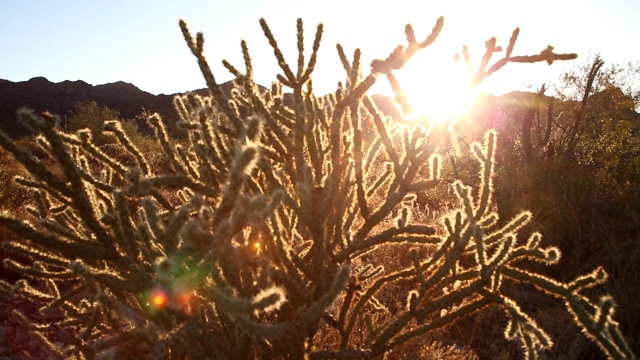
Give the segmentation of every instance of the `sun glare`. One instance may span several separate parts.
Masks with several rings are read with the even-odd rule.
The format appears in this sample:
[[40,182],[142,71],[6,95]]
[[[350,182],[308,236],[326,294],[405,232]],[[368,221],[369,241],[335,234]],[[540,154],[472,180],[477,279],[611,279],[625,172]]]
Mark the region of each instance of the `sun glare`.
[[410,119],[421,119],[425,118],[429,121],[453,121],[459,116],[464,114],[473,103],[476,93],[469,85],[470,75],[464,64],[455,64],[452,58],[444,59],[439,59],[434,56],[418,60],[417,56],[397,73],[397,77],[413,109]]

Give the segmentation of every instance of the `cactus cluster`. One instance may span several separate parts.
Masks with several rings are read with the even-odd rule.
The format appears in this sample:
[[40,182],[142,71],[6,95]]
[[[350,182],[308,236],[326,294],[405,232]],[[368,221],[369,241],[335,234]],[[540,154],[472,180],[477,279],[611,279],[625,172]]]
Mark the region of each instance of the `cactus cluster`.
[[[455,180],[452,185],[460,205],[439,224],[425,224],[410,217],[416,194],[441,185],[442,158],[438,154],[450,123],[400,123],[382,114],[366,93],[377,80],[387,78],[406,112],[410,107],[393,72],[437,38],[444,23],[440,17],[428,38],[419,43],[410,25],[406,29],[408,45],[396,48],[387,59],[373,61],[370,74],[363,77],[360,50],[350,60],[338,44],[337,50],[347,77],[330,96],[315,97],[311,81],[322,36],[323,25],[318,25],[309,57],[305,57],[303,23],[297,21],[297,65],[289,66],[265,20],[259,21],[282,71],[269,91],[260,91],[252,79],[253,67],[247,44],[242,42],[245,72],[224,61],[237,83],[229,98],[222,93],[203,54],[203,34],[192,35],[184,21],[179,23],[188,46],[196,58],[210,91],[209,97],[188,93],[174,98],[185,139],[171,139],[158,115],[147,118],[174,171],[159,174],[127,137],[116,120],[104,125],[137,161],[129,167],[109,157],[93,142],[89,130],[67,133],[58,129],[57,116],[21,110],[18,116],[39,135],[39,143],[56,163],[55,172],[1,133],[0,142],[29,172],[31,177],[14,179],[34,192],[35,200],[26,219],[0,213],[0,224],[17,235],[2,245],[12,255],[3,264],[25,277],[14,284],[0,282],[0,290],[7,296],[20,297],[38,304],[38,312],[56,319],[55,325],[36,321],[16,309],[12,314],[37,339],[50,358],[121,358],[196,359],[290,358],[294,359],[367,358],[382,355],[416,337],[436,330],[489,307],[502,308],[507,319],[506,339],[520,338],[527,359],[554,345],[544,330],[503,291],[508,282],[526,282],[563,300],[579,326],[612,358],[633,358],[613,318],[614,301],[605,295],[596,304],[580,292],[607,279],[602,268],[564,284],[527,269],[528,260],[552,265],[561,257],[558,249],[544,245],[538,232],[526,237],[521,231],[533,216],[525,211],[509,221],[500,220],[492,197],[497,133],[488,131],[483,142],[471,145],[479,166],[479,186],[473,188]],[[576,57],[572,54],[555,54],[550,47],[534,56],[512,56],[517,34],[516,30],[503,57],[489,67],[490,57],[501,50],[492,38],[473,78],[474,85],[509,62],[550,62]],[[409,262],[395,272],[367,262],[364,257],[384,247],[406,248],[406,243],[414,247]],[[407,291],[393,294],[405,306],[392,310],[377,298],[383,290],[408,281],[415,285]],[[63,341],[52,341],[54,330],[67,334]],[[470,56],[465,47],[462,56],[472,70]],[[320,331],[339,340],[323,342]]]

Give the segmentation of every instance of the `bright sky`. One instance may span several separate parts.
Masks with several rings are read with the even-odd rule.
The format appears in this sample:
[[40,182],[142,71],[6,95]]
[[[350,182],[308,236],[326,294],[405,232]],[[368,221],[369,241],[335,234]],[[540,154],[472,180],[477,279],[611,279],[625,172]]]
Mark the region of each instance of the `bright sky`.
[[[464,44],[468,44],[477,65],[484,49],[484,40],[496,35],[499,45],[506,46],[514,27],[521,26],[521,34],[513,55],[534,54],[552,44],[558,52],[578,52],[584,62],[589,53],[600,52],[607,62],[623,62],[640,59],[640,0],[484,0],[433,1],[423,0],[362,1],[358,0],[208,0],[122,0],[102,1],[80,0],[0,0],[0,78],[16,81],[24,81],[36,76],[44,76],[51,81],[82,80],[95,85],[123,80],[153,94],[169,94],[205,87],[195,60],[186,47],[177,24],[179,18],[185,18],[193,32],[202,31],[205,36],[205,51],[218,82],[230,80],[230,76],[220,63],[225,58],[240,69],[244,68],[239,46],[241,38],[247,40],[255,66],[256,82],[268,86],[279,71],[277,64],[259,26],[258,19],[263,16],[270,25],[287,59],[295,63],[295,21],[300,16],[305,22],[307,49],[311,48],[316,25],[321,22],[326,26],[314,82],[318,95],[331,91],[345,77],[334,46],[340,41],[350,55],[356,47],[362,48],[366,74],[371,59],[386,57],[396,45],[404,44],[404,23],[412,23],[419,41],[427,36],[439,15],[445,16],[445,24],[441,37],[430,51],[413,60],[411,78],[419,78],[420,70],[453,56]],[[550,67],[545,64],[529,65],[511,64],[484,83],[486,91],[502,93],[532,84],[536,88],[571,64],[556,64]]]

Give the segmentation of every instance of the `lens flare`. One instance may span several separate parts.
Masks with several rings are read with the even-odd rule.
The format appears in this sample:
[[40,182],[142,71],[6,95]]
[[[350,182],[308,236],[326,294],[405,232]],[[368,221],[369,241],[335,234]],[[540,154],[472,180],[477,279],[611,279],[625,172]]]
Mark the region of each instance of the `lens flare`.
[[181,311],[186,314],[192,314],[191,306],[193,301],[194,294],[195,295],[194,291],[185,290],[178,293],[174,296],[173,304],[175,308]]
[[167,307],[169,303],[169,299],[166,292],[163,288],[157,287],[150,292],[148,305],[152,308],[156,310],[161,310]]
[[204,269],[203,265],[191,258],[172,257],[162,261],[161,266],[156,266],[156,278],[154,286],[139,294],[138,298],[140,302],[149,314],[154,315],[166,310],[170,309],[188,314],[190,314],[193,303],[196,299],[196,292],[206,277],[207,273]]

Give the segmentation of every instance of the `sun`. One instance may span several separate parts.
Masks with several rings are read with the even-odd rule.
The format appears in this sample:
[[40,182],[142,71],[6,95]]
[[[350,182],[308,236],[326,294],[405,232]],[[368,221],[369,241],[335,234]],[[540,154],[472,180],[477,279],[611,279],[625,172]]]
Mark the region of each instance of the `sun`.
[[416,56],[399,71],[396,76],[412,108],[412,113],[408,114],[410,119],[417,119],[439,122],[445,121],[453,122],[467,111],[475,99],[477,93],[470,85],[471,76],[464,64],[453,62],[453,56],[448,57],[429,54],[430,56],[420,57]]

